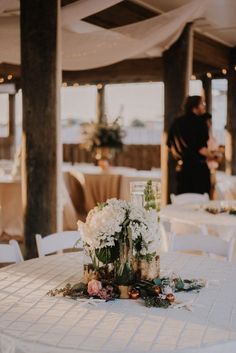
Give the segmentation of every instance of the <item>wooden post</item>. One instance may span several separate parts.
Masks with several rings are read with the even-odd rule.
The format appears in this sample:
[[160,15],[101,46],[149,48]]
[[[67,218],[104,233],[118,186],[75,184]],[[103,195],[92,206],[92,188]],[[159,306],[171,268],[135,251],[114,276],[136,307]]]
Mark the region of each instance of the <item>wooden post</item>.
[[97,122],[99,122],[100,123],[105,121],[106,119],[104,114],[105,112],[105,86],[103,85],[97,85]]
[[59,175],[61,156],[61,146],[59,136],[60,119],[58,109],[60,105],[59,90],[61,80],[60,76],[61,72],[58,57],[58,46],[59,42],[58,19],[60,4],[59,0],[21,0],[21,59],[23,102],[23,141],[22,152],[24,168],[23,176],[23,192],[25,204],[24,217],[26,257],[30,258],[36,256],[35,234],[39,233],[45,236],[58,230],[60,218],[58,215],[60,210],[58,193],[59,187]]
[[10,94],[9,97],[9,135],[11,139],[11,158],[15,157],[14,156],[15,149],[16,143],[15,124],[15,94]]
[[202,80],[203,90],[204,90],[204,94],[206,105],[206,110],[208,113],[212,113],[212,80],[206,76],[205,76],[200,80]]
[[227,106],[227,110],[226,143],[226,149],[225,153],[226,161],[226,172],[229,174],[236,175],[236,73],[235,69],[236,63],[236,46],[231,51],[230,59],[230,63],[228,75],[228,89]]
[[[180,37],[168,50],[164,52],[163,58],[165,101],[164,107],[165,111],[164,118],[164,141],[166,141],[166,137],[170,126],[176,117],[177,117],[181,114],[181,110],[185,99],[189,91],[189,81],[191,76],[192,68],[193,44],[193,39],[192,24],[188,23],[185,27]],[[166,187],[162,190],[163,198],[163,203],[168,202],[170,193],[176,193],[176,184],[175,167],[176,163],[168,152],[162,154],[162,163],[163,171],[165,171],[163,178],[166,182]],[[161,148],[167,149],[165,143],[163,143]]]

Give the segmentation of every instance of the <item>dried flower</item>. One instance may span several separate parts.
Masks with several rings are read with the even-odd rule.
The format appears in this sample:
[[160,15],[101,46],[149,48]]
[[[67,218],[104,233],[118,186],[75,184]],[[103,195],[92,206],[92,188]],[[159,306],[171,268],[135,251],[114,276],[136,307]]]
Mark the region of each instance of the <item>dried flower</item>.
[[92,280],[88,282],[88,286],[87,291],[90,296],[97,296],[99,292],[102,288],[102,283],[99,281],[95,279],[92,279]]

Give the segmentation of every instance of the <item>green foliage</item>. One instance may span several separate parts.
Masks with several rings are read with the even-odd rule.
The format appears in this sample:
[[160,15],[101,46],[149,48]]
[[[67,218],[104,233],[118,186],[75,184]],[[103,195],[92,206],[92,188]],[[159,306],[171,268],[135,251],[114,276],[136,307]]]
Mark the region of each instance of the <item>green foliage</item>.
[[115,246],[111,247],[105,247],[101,249],[96,249],[95,252],[97,259],[104,264],[107,264],[115,262],[119,257],[119,248],[116,243]]
[[144,202],[145,200],[144,208],[147,210],[152,209],[156,209],[156,197],[154,191],[153,192],[152,180],[148,180],[144,190]]

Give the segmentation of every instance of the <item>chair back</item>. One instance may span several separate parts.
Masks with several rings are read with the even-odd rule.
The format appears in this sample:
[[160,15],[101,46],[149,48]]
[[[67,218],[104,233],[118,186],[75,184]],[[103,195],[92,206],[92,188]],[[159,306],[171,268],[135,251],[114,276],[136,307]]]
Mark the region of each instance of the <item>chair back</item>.
[[59,253],[66,249],[70,249],[74,248],[77,243],[77,247],[82,249],[82,243],[80,235],[81,234],[77,231],[65,231],[63,232],[53,233],[53,234],[43,237],[39,234],[36,234],[36,243],[39,257],[47,255],[53,253]]
[[24,261],[20,248],[17,241],[15,240],[10,240],[9,244],[0,244],[0,263],[18,263]]
[[178,195],[172,194],[170,195],[171,203],[175,205],[183,205],[187,203],[193,203],[204,202],[208,202],[209,200],[209,195],[206,193],[202,194],[192,193],[185,193]]
[[206,254],[213,254],[225,257],[228,261],[232,260],[234,244],[234,238],[232,237],[230,241],[226,241],[218,237],[213,236],[209,235],[198,234],[176,235],[172,233],[170,251],[200,251]]
[[184,221],[176,219],[172,219],[170,222],[170,231],[175,234],[189,234],[193,233],[202,234],[208,234],[208,231],[206,226],[204,225],[199,224],[199,225],[186,220]]

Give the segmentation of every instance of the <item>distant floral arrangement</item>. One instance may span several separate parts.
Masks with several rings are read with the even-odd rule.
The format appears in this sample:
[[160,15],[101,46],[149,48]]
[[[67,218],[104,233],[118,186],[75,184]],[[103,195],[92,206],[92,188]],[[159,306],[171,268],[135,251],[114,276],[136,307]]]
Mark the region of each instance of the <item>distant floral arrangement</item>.
[[110,123],[106,122],[98,123],[92,123],[87,126],[84,131],[84,147],[93,152],[96,148],[107,147],[115,149],[121,149],[123,145],[123,141],[122,140],[125,135],[125,133],[121,126],[119,122],[119,117],[114,122]]

